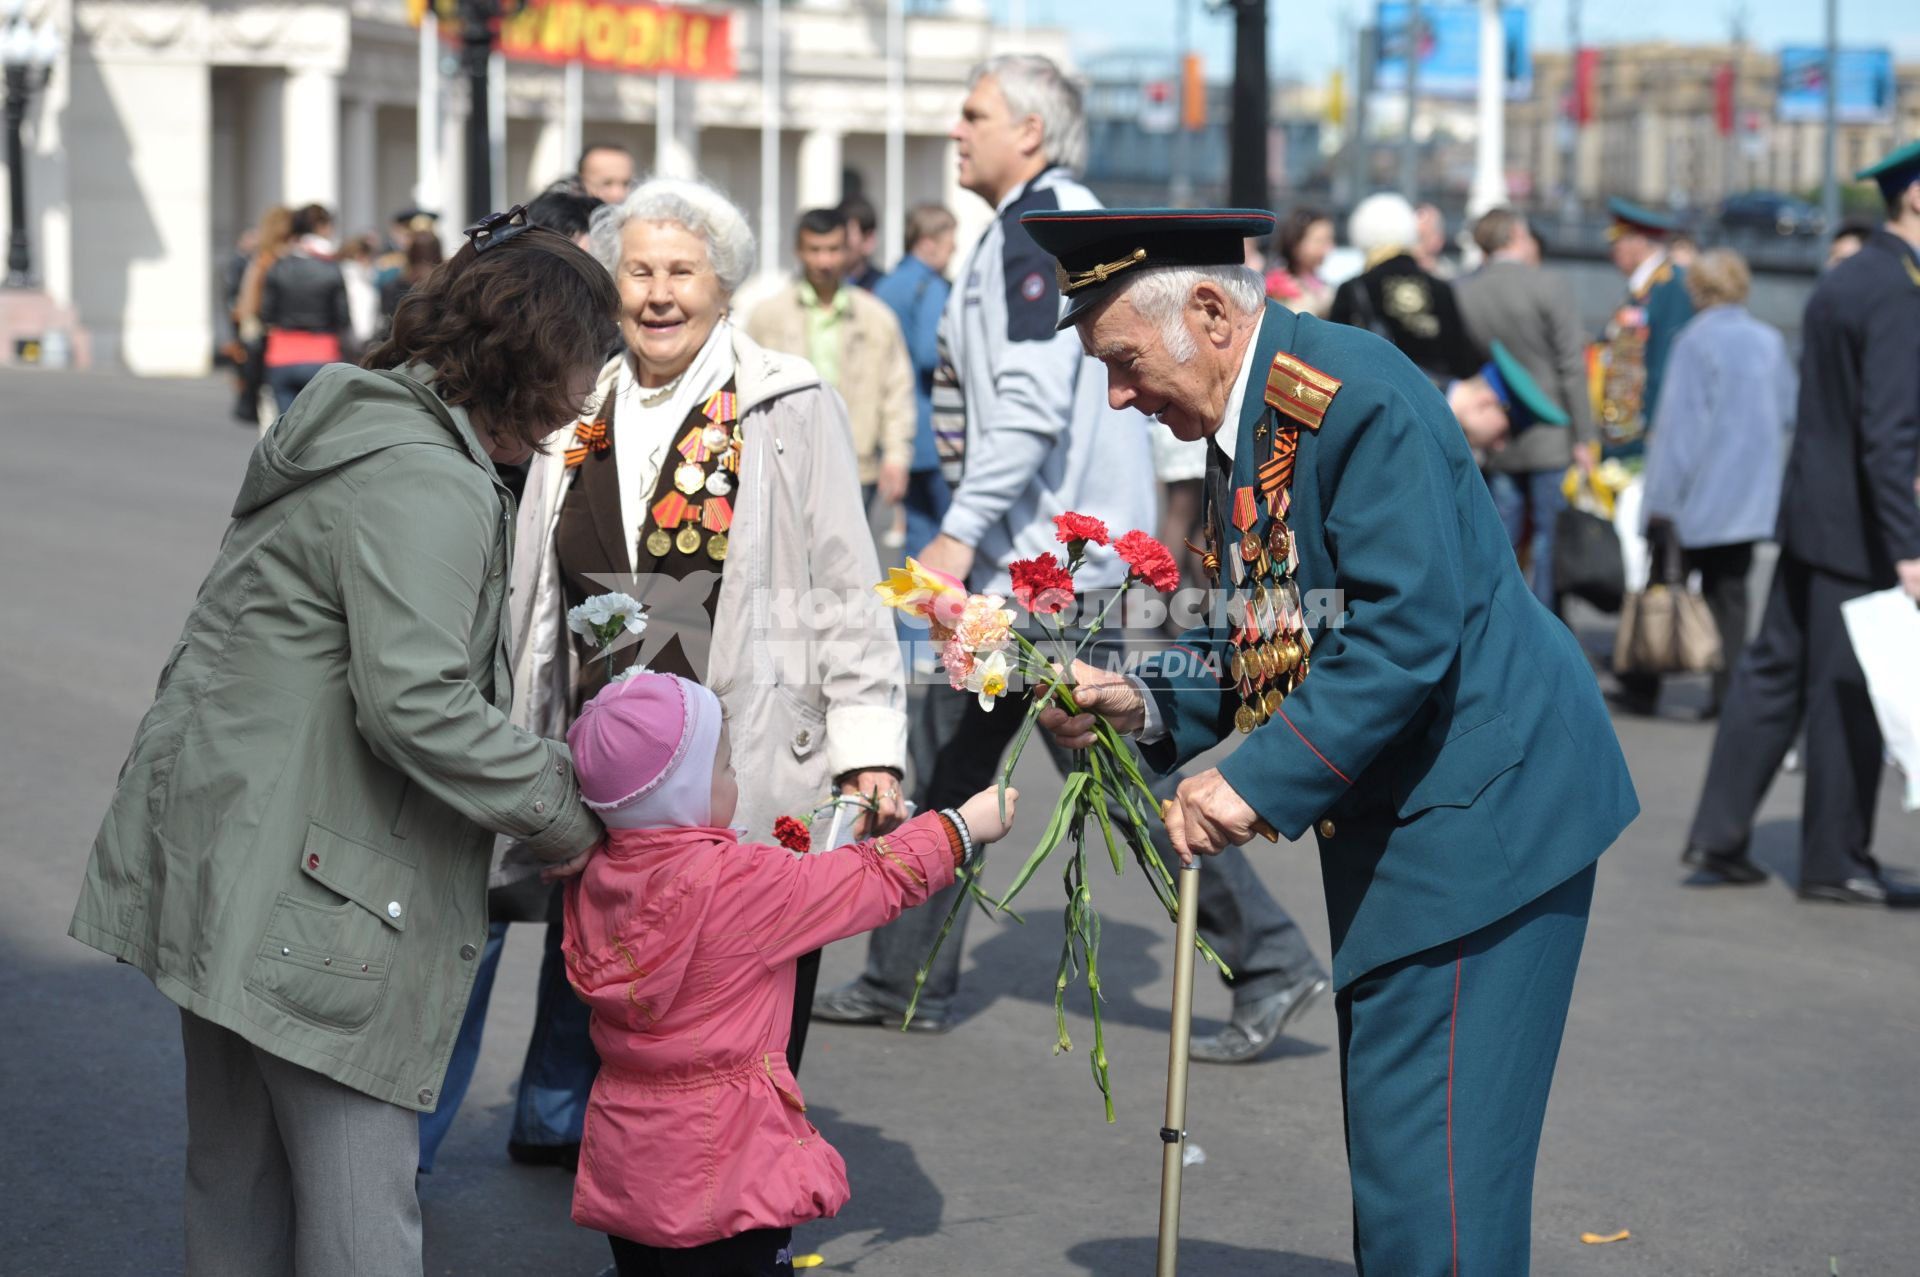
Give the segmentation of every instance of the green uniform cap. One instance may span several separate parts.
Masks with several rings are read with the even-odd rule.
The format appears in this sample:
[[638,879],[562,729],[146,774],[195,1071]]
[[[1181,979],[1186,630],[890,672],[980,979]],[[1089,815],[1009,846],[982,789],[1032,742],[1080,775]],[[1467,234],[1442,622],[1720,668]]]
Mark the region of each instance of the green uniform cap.
[[1277,220],[1271,212],[1246,209],[1151,209],[1037,210],[1021,216],[1021,224],[1041,248],[1056,258],[1056,283],[1068,303],[1056,326],[1063,330],[1125,283],[1129,272],[1141,267],[1241,265],[1245,260],[1245,239],[1270,236]]

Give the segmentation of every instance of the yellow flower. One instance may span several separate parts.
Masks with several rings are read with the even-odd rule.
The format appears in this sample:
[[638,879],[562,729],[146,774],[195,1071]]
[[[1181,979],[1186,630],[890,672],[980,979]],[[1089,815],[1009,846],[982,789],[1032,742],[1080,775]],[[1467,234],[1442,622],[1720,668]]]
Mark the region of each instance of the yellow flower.
[[964,584],[947,574],[926,568],[909,556],[904,568],[890,569],[887,579],[873,587],[886,606],[922,617],[936,627],[950,630],[967,603],[967,595]]

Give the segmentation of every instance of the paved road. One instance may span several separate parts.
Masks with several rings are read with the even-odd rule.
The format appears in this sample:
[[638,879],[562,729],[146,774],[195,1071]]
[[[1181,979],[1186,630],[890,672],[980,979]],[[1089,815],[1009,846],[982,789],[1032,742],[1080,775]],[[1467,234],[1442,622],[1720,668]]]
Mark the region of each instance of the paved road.
[[[0,1274],[91,1277],[179,1272],[183,1122],[177,1013],[141,979],[63,936],[87,847],[156,673],[216,545],[251,439],[225,421],[220,385],[0,371],[0,716],[0,865],[0,1091],[9,1107],[0,1148]],[[1911,1274],[1920,1270],[1915,1208],[1920,1156],[1910,1124],[1920,1104],[1920,918],[1797,904],[1779,883],[1736,892],[1683,889],[1674,859],[1704,766],[1708,729],[1677,718],[1621,724],[1646,813],[1602,864],[1593,922],[1547,1127],[1536,1201],[1535,1271],[1553,1275],[1782,1274]],[[856,1197],[842,1217],[802,1230],[835,1274],[1138,1274],[1151,1272],[1171,943],[1138,881],[1102,879],[1109,1039],[1120,1121],[1106,1126],[1082,1056],[1050,1056],[1056,912],[1036,906],[1026,927],[973,925],[964,1024],[941,1039],[827,1026],[815,1029],[805,1079],[817,1122],[847,1156]],[[1190,1125],[1208,1160],[1188,1172],[1183,1272],[1190,1277],[1327,1277],[1352,1272],[1332,1009],[1322,1005],[1281,1048],[1249,1068],[1194,1068]],[[473,1094],[423,1192],[430,1274],[593,1274],[606,1261],[603,1242],[569,1224],[567,1176],[512,1166],[503,1155],[510,1093],[530,1017],[538,932],[514,929]],[[1256,848],[1261,873],[1326,952],[1316,861],[1309,847]],[[1788,776],[1768,803],[1755,855],[1773,870],[1791,869],[1800,783]],[[1920,862],[1920,822],[1899,813],[1890,784],[1882,793],[1882,857],[1898,865]],[[1035,750],[1027,811],[1045,812],[1053,784]],[[862,952],[856,941],[828,953],[824,980],[850,976]],[[1202,975],[1201,1011],[1224,1014],[1221,989]],[[1579,1233],[1619,1229],[1632,1241],[1583,1247]]]

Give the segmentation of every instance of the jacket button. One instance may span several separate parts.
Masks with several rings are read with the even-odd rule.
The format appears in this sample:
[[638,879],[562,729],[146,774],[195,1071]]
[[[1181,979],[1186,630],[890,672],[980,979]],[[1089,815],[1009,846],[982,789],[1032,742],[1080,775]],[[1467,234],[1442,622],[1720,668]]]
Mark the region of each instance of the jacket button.
[[796,746],[805,747],[810,743],[811,737],[810,731],[806,729],[802,729],[796,735],[795,740]]
[[386,911],[389,918],[397,920],[401,917],[403,911],[400,903],[396,901],[392,901],[386,906]]
[[1318,824],[1318,834],[1325,839],[1333,839],[1336,833],[1336,826],[1332,820],[1323,818]]
[[307,864],[308,870],[317,870],[320,865],[320,859],[317,853],[308,855]]
[[435,1093],[432,1088],[422,1088],[418,1094],[419,1102],[424,1105],[433,1103]]
[[477,956],[477,950],[475,946],[470,943],[461,945],[459,953],[462,960],[467,961],[471,961]]
[[543,814],[546,809],[546,804],[542,801],[536,801],[533,808],[536,814]]

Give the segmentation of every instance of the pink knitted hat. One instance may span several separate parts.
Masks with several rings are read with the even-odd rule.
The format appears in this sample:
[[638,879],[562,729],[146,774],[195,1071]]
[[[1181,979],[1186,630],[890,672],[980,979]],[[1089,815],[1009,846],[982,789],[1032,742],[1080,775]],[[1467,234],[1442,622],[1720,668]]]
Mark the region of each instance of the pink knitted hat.
[[721,711],[717,698],[709,690],[672,674],[644,673],[608,685],[588,701],[566,735],[584,801],[612,827],[703,826],[707,823],[712,771],[720,733]]

